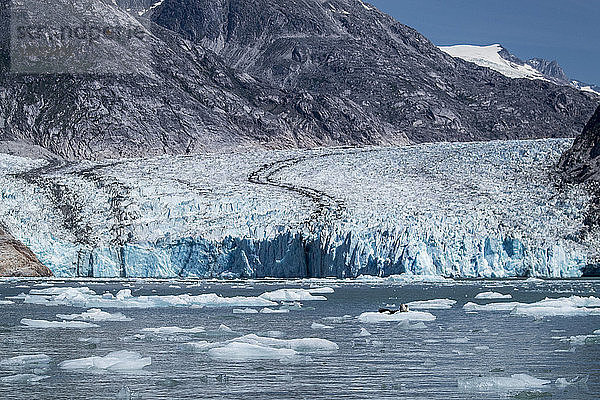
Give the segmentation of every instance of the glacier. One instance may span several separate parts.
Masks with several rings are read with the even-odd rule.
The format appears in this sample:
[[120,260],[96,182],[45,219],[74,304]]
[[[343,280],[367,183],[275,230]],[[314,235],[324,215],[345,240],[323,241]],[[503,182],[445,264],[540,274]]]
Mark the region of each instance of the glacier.
[[282,151],[250,150],[235,153],[79,162],[35,160],[0,154],[0,221],[59,277],[250,278],[386,277],[391,275],[458,278],[579,277],[595,254],[595,236],[581,237],[589,194],[581,187],[557,188],[550,171],[562,152],[573,142],[569,139],[475,143],[441,143],[389,148],[344,148]]

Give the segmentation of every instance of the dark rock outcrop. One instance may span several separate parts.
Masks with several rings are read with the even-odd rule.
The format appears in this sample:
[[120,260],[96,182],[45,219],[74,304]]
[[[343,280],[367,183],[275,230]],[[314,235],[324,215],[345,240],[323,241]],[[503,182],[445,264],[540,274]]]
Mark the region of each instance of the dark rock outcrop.
[[558,166],[563,176],[567,181],[579,183],[589,181],[600,182],[600,108],[599,106],[594,115],[584,128],[583,132],[575,141],[573,146],[562,157]]
[[5,229],[0,226],[0,276],[5,277],[52,277],[52,272],[40,262],[34,254],[24,245],[9,234]]
[[[43,4],[28,10],[0,9],[0,28],[11,41],[0,40],[0,141],[25,144],[22,149],[41,147],[60,157],[93,159],[162,154],[181,154],[250,146],[281,148],[345,145],[405,144],[409,142],[462,141],[575,136],[598,104],[598,97],[542,81],[514,80],[446,55],[420,34],[359,0],[300,0],[167,0],[151,9],[151,1],[120,0],[121,8],[108,1],[90,0],[84,10],[75,10],[71,1],[53,0],[53,8]],[[111,29],[85,42],[59,36],[52,43],[40,42],[40,36],[5,31],[22,23],[56,34],[56,27],[111,27],[116,31],[135,32],[124,41],[115,39]],[[142,19],[137,17],[139,10],[147,10]],[[24,19],[11,24],[16,17]]]

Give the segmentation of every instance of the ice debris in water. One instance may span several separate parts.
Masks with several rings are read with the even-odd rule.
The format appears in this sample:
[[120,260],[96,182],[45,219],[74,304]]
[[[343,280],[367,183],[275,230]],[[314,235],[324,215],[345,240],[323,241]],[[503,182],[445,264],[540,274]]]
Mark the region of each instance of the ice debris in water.
[[194,349],[200,351],[206,351],[211,358],[222,361],[233,361],[241,362],[257,360],[273,359],[277,360],[292,359],[302,354],[311,353],[317,353],[337,351],[339,348],[337,344],[328,340],[317,338],[286,339],[280,339],[269,337],[262,337],[254,334],[250,334],[223,342],[211,343],[204,341],[187,344]]
[[458,379],[458,385],[462,390],[485,391],[493,391],[497,390],[502,391],[506,390],[521,389],[540,388],[551,383],[551,381],[539,379],[533,377],[526,374],[514,374],[509,377],[495,377],[491,376],[487,377],[482,377],[463,379]]
[[36,320],[24,318],[19,322],[23,325],[33,328],[39,328],[43,329],[50,328],[80,329],[93,328],[99,327],[100,326],[92,323],[76,321],[58,321]]
[[374,312],[367,312],[363,313],[356,318],[362,323],[369,323],[371,324],[376,323],[389,322],[412,321],[433,321],[437,318],[430,313],[426,312],[412,311],[407,312],[398,312],[393,314],[385,312],[384,313]]
[[361,328],[360,332],[356,335],[359,337],[366,337],[371,336],[371,334],[367,329],[363,328]]
[[490,291],[491,292],[483,292],[476,295],[475,298],[476,299],[494,300],[499,299],[511,299],[512,295],[508,294],[504,294]]
[[20,383],[35,383],[44,380],[50,377],[47,375],[25,374],[17,374],[13,375],[0,377],[0,382],[9,384]]
[[175,326],[164,326],[166,327],[146,328],[142,329],[141,331],[146,333],[150,333],[158,335],[168,335],[185,334],[189,334],[204,333],[205,329],[202,327],[183,328]]
[[558,387],[564,388],[569,386],[580,385],[584,385],[588,382],[589,378],[588,376],[584,377],[576,377],[570,380],[568,380],[565,378],[558,378],[555,383]]
[[274,291],[262,293],[259,297],[265,299],[272,301],[324,301],[328,299],[323,296],[314,296],[310,290],[302,289],[279,289]]
[[470,302],[463,306],[464,311],[511,311],[512,315],[529,316],[539,318],[555,316],[562,316],[566,317],[573,316],[600,315],[600,299],[592,296],[588,297],[572,296],[567,298],[559,298],[553,299],[547,298],[538,302],[532,303],[507,302],[501,303],[493,303],[482,305]]
[[234,308],[233,311],[234,314],[257,314],[258,312],[258,310],[251,308],[243,308],[245,309]]
[[127,317],[121,313],[117,312],[112,314],[101,310],[101,309],[94,308],[80,314],[57,314],[57,318],[65,320],[80,320],[84,321],[105,322],[122,322],[131,321],[132,319]]
[[358,282],[376,284],[374,283],[387,284],[392,284],[396,283],[400,284],[411,283],[432,283],[451,282],[454,280],[438,275],[426,275],[404,274],[399,275],[392,275],[385,278],[367,275],[361,275],[354,280]]
[[279,314],[288,313],[291,311],[287,308],[273,309],[266,307],[268,308],[263,308],[260,312],[260,313],[267,314]]
[[458,302],[456,300],[448,299],[432,299],[434,300],[420,301],[414,301],[407,304],[411,309],[449,309]]
[[322,330],[335,329],[331,326],[330,326],[315,322],[314,321],[311,325],[311,329],[316,330]]
[[174,295],[133,296],[130,289],[120,290],[115,296],[109,292],[99,295],[87,287],[69,288],[52,288],[40,290],[31,290],[29,294],[24,296],[24,303],[44,305],[49,306],[62,305],[80,307],[115,308],[150,308],[173,307],[227,307],[231,306],[246,307],[266,307],[278,304],[263,297],[246,297],[242,296],[230,297],[222,297],[213,293],[193,296],[188,294]]
[[427,328],[427,326],[422,322],[418,322],[412,325],[409,321],[405,320],[399,323],[398,326],[400,329],[411,330],[422,330]]
[[335,291],[333,288],[329,287],[319,287],[315,288],[311,288],[307,291],[311,294],[331,294],[335,292]]
[[221,323],[218,329],[219,332],[231,333],[235,332],[231,328]]
[[14,302],[10,300],[0,300],[0,305],[7,305],[14,304]]
[[97,356],[63,361],[58,365],[61,369],[77,371],[94,370],[102,371],[125,372],[140,370],[145,367],[151,365],[151,357],[142,357],[139,353],[128,351],[117,351],[110,353],[103,357]]
[[7,369],[41,369],[47,367],[51,360],[49,356],[45,354],[35,354],[33,355],[23,355],[5,359],[0,360],[0,368]]
[[278,360],[282,361],[286,359],[292,359],[298,356],[298,354],[295,350],[283,348],[276,348],[247,343],[233,342],[227,344],[223,347],[213,348],[208,351],[208,354],[212,359],[221,361],[242,362],[265,360]]

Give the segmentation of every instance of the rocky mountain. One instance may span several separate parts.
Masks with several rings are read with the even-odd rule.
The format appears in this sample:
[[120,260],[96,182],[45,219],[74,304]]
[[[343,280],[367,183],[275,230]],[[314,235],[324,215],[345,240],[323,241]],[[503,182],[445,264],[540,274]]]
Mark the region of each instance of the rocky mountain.
[[585,127],[582,134],[578,136],[572,148],[567,151],[560,160],[559,167],[564,176],[568,181],[577,182],[595,181],[600,183],[600,106],[596,111],[594,115]]
[[17,276],[38,277],[48,277],[52,276],[52,272],[40,262],[34,254],[25,246],[20,242],[15,239],[0,225],[0,276],[5,277]]
[[488,69],[477,67],[443,53],[419,33],[359,0],[216,0],[167,0],[153,3],[142,0],[122,0],[118,3],[93,0],[81,8],[65,0],[56,0],[53,7],[5,8],[0,11],[1,27],[11,40],[0,42],[0,148],[18,149],[21,155],[46,149],[52,156],[95,159],[160,154],[183,154],[254,146],[270,148],[298,148],[341,145],[361,145],[575,136],[600,100],[592,94],[542,81],[513,80]]

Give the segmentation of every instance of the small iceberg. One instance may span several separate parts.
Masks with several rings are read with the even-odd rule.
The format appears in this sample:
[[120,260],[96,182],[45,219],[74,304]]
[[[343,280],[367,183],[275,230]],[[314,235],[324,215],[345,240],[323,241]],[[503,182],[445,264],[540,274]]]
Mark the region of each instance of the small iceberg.
[[231,342],[222,347],[214,348],[208,350],[208,356],[214,360],[233,362],[245,362],[267,360],[278,360],[282,361],[288,359],[292,359],[298,356],[298,354],[294,349],[280,348],[276,348],[247,343],[235,342]]
[[322,324],[321,323],[313,322],[311,325],[311,329],[316,330],[325,330],[334,329],[334,327]]
[[310,290],[302,289],[279,289],[277,290],[263,293],[258,297],[271,301],[282,302],[311,301],[325,301],[328,299],[323,296],[314,296]]
[[39,382],[46,379],[51,377],[47,375],[25,374],[16,374],[14,375],[0,377],[0,382],[8,384],[30,384]]
[[97,356],[63,361],[58,365],[61,369],[73,371],[86,371],[91,370],[102,371],[123,372],[138,371],[151,364],[151,357],[142,357],[138,352],[124,351],[117,351],[110,353],[103,357]]
[[175,326],[164,326],[166,327],[145,328],[141,330],[142,332],[149,333],[157,335],[167,335],[188,334],[193,334],[202,333],[206,332],[205,328],[201,327],[183,328]]
[[533,377],[526,374],[514,374],[509,377],[481,377],[465,379],[458,379],[458,385],[460,389],[471,391],[498,391],[521,389],[541,388],[551,383],[551,381],[539,379]]
[[36,320],[24,318],[20,322],[21,324],[31,328],[38,328],[43,329],[52,328],[75,329],[79,329],[96,328],[100,326],[92,323],[75,321],[58,321]]
[[475,296],[475,299],[486,300],[508,299],[512,299],[512,295],[508,294],[504,294],[495,292],[488,291],[490,292],[484,292],[480,293]]
[[410,309],[449,309],[453,307],[457,302],[456,300],[448,299],[432,299],[434,300],[420,301],[414,301],[407,304]]
[[65,320],[79,320],[83,321],[106,322],[122,322],[131,321],[132,319],[127,317],[123,314],[118,312],[112,314],[101,310],[101,309],[94,308],[80,314],[57,314],[57,318]]
[[422,321],[424,322],[433,321],[437,318],[429,312],[409,311],[407,312],[398,312],[393,314],[387,313],[371,312],[367,312],[363,313],[356,318],[362,323],[366,323],[370,324],[388,322],[415,321]]

